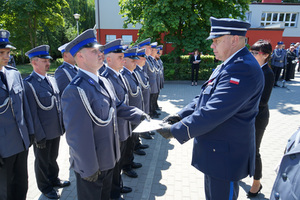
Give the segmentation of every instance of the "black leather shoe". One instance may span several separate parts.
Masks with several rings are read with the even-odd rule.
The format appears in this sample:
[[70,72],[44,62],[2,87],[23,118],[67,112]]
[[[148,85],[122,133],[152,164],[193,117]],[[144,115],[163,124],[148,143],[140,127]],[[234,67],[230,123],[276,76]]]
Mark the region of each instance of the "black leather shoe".
[[138,155],[141,155],[142,156],[147,154],[142,150],[140,149],[136,149],[135,151],[134,149],[134,153]]
[[128,193],[132,192],[132,188],[125,186],[123,186],[120,191],[120,193]]
[[56,181],[52,183],[53,187],[61,187],[59,188],[65,187],[70,185],[70,181],[63,180],[57,179]]
[[146,132],[138,134],[141,135],[139,136],[145,139],[153,139],[153,137],[148,133],[150,132]]
[[153,118],[151,119],[158,118],[160,117],[156,114],[150,114],[150,117]]
[[255,197],[259,194],[262,188],[262,186],[261,184],[259,190],[255,193],[253,193],[249,191],[247,194],[247,196],[248,198]]
[[162,114],[160,113],[156,111],[155,110],[154,114],[159,116],[160,115]]
[[43,193],[47,198],[52,199],[59,199],[60,198],[60,194],[53,189],[51,191],[47,193]]
[[123,170],[123,173],[129,177],[133,178],[137,178],[138,176],[138,175],[135,171],[131,169],[132,170]]
[[131,167],[135,169],[143,167],[142,166],[142,164],[140,163],[132,162]]
[[145,149],[149,148],[149,145],[145,144],[142,144],[138,145],[138,148],[141,149]]

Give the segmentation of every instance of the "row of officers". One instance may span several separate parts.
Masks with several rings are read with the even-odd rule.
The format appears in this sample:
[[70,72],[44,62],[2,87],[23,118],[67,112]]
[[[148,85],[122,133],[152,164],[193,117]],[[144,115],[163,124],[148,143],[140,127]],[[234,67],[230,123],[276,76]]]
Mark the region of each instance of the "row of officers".
[[55,187],[68,187],[71,182],[58,179],[59,168],[57,161],[60,138],[65,132],[70,154],[70,164],[75,173],[78,199],[100,199],[104,200],[115,199],[122,199],[121,194],[131,192],[131,188],[122,185],[121,171],[132,178],[139,176],[133,169],[142,167],[141,163],[134,162],[134,153],[141,155],[147,154],[142,150],[150,146],[141,143],[139,136],[150,139],[154,133],[149,132],[138,134],[132,133],[133,129],[137,127],[141,121],[159,117],[157,100],[164,83],[163,64],[160,58],[162,51],[162,46],[157,46],[157,42],[151,43],[150,37],[130,48],[124,47],[120,38],[103,45],[98,43],[93,29],[88,29],[70,42],[60,47],[64,62],[55,72],[55,77],[47,75],[50,65],[49,45],[42,45],[26,52],[34,71],[23,80],[17,69],[8,65],[11,50],[16,48],[8,41],[10,33],[6,30],[0,30],[0,125],[0,200],[25,200],[28,188],[27,160],[29,146],[33,146],[35,158],[34,167],[38,189],[48,198],[57,200],[60,196]]

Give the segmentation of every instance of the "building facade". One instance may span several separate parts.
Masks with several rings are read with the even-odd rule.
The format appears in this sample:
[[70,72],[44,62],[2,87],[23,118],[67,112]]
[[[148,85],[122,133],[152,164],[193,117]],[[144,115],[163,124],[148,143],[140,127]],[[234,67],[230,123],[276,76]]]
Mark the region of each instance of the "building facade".
[[274,48],[278,41],[283,41],[287,48],[292,43],[300,42],[300,22],[299,17],[300,7],[300,3],[281,3],[281,0],[272,0],[266,1],[266,0],[261,3],[253,3],[249,5],[249,12],[247,12],[247,20],[251,23],[251,27],[246,36],[249,38],[249,44],[251,45],[259,39],[265,39],[270,40]]
[[[247,19],[251,24],[251,29],[247,32],[248,42],[251,45],[259,39],[264,39],[269,40],[274,49],[278,41],[283,41],[288,49],[290,43],[300,42],[300,22],[299,17],[300,7],[300,3],[281,3],[281,0],[263,0],[262,3],[251,3],[249,6],[249,10],[246,15]],[[120,9],[118,0],[95,0],[96,14],[96,20],[97,38],[102,45],[117,38],[122,38],[126,46],[134,42],[138,39],[138,30],[142,27],[139,23],[135,27],[129,26],[125,29],[123,26],[124,20],[119,13]],[[164,43],[164,53],[168,53],[173,50],[173,49],[170,43]]]

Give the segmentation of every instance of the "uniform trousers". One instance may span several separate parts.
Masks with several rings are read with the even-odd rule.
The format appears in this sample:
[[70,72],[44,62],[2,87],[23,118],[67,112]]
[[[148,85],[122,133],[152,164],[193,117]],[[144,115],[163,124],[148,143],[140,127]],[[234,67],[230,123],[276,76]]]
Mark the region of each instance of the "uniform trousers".
[[53,188],[53,187],[52,183],[56,181],[58,178],[59,169],[56,159],[57,161],[58,153],[59,149],[60,137],[55,138],[50,140],[46,140],[46,148],[42,149],[37,148],[35,144],[34,146],[35,162],[35,171],[37,183],[39,190],[43,193],[49,193]]
[[193,65],[191,66],[192,70],[191,77],[191,81],[194,82],[194,81],[197,82],[198,80],[199,69],[199,65]]
[[3,158],[4,164],[0,169],[0,200],[25,200],[28,188],[28,177],[27,164],[28,150],[21,152],[12,156],[5,158]]
[[268,117],[267,119],[256,119],[255,123],[255,127],[256,133],[255,131],[256,143],[256,151],[255,166],[255,170],[254,179],[256,180],[260,180],[262,177],[262,162],[260,152],[260,147],[263,135],[264,135],[265,129],[267,125],[269,120],[268,121]]
[[93,182],[90,182],[85,180],[81,178],[80,174],[74,171],[75,172],[77,188],[77,196],[78,200],[109,200],[110,198],[111,187],[112,183],[113,169],[109,169],[111,170],[101,171],[101,173],[98,177],[97,181]]
[[274,85],[276,85],[278,80],[279,80],[280,75],[283,68],[274,66],[272,66],[272,69],[274,73],[275,79]]
[[154,93],[150,94],[150,103],[149,101],[150,105],[150,116],[156,113],[156,100],[157,102],[156,98],[158,95],[158,93]]
[[123,188],[123,183],[121,175],[121,171],[125,157],[126,150],[127,146],[128,139],[122,142],[120,142],[120,147],[121,155],[120,159],[116,164],[112,171],[112,182],[111,187],[110,198],[115,199],[120,198],[121,193],[120,193],[122,186]]
[[155,110],[159,109],[158,103],[159,93],[156,93],[155,96],[155,106],[154,104]]
[[205,174],[204,178],[205,184],[205,190],[206,200],[237,200],[239,191],[239,188],[238,181],[231,181],[218,179],[211,176]]

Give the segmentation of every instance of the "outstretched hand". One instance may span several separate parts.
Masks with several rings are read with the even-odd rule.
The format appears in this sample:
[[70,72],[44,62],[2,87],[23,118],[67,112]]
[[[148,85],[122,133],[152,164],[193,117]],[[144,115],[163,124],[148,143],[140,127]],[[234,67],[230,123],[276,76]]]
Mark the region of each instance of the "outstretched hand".
[[40,141],[36,141],[36,143],[35,143],[37,148],[41,149],[45,149],[46,147],[46,138],[45,138]]
[[163,123],[162,126],[162,128],[157,130],[157,132],[161,135],[166,139],[170,139],[175,137],[171,134],[171,125],[166,123]]
[[148,121],[152,120],[151,119],[149,115],[145,113],[144,112],[141,116],[141,121],[145,120],[146,119]]
[[180,121],[181,119],[181,117],[177,114],[172,114],[174,115],[169,115],[163,119],[163,122],[166,123],[171,124],[171,125],[176,123]]
[[96,182],[98,180],[98,176],[101,175],[101,171],[99,170],[97,171],[92,175],[88,177],[82,178],[85,180],[91,182]]

